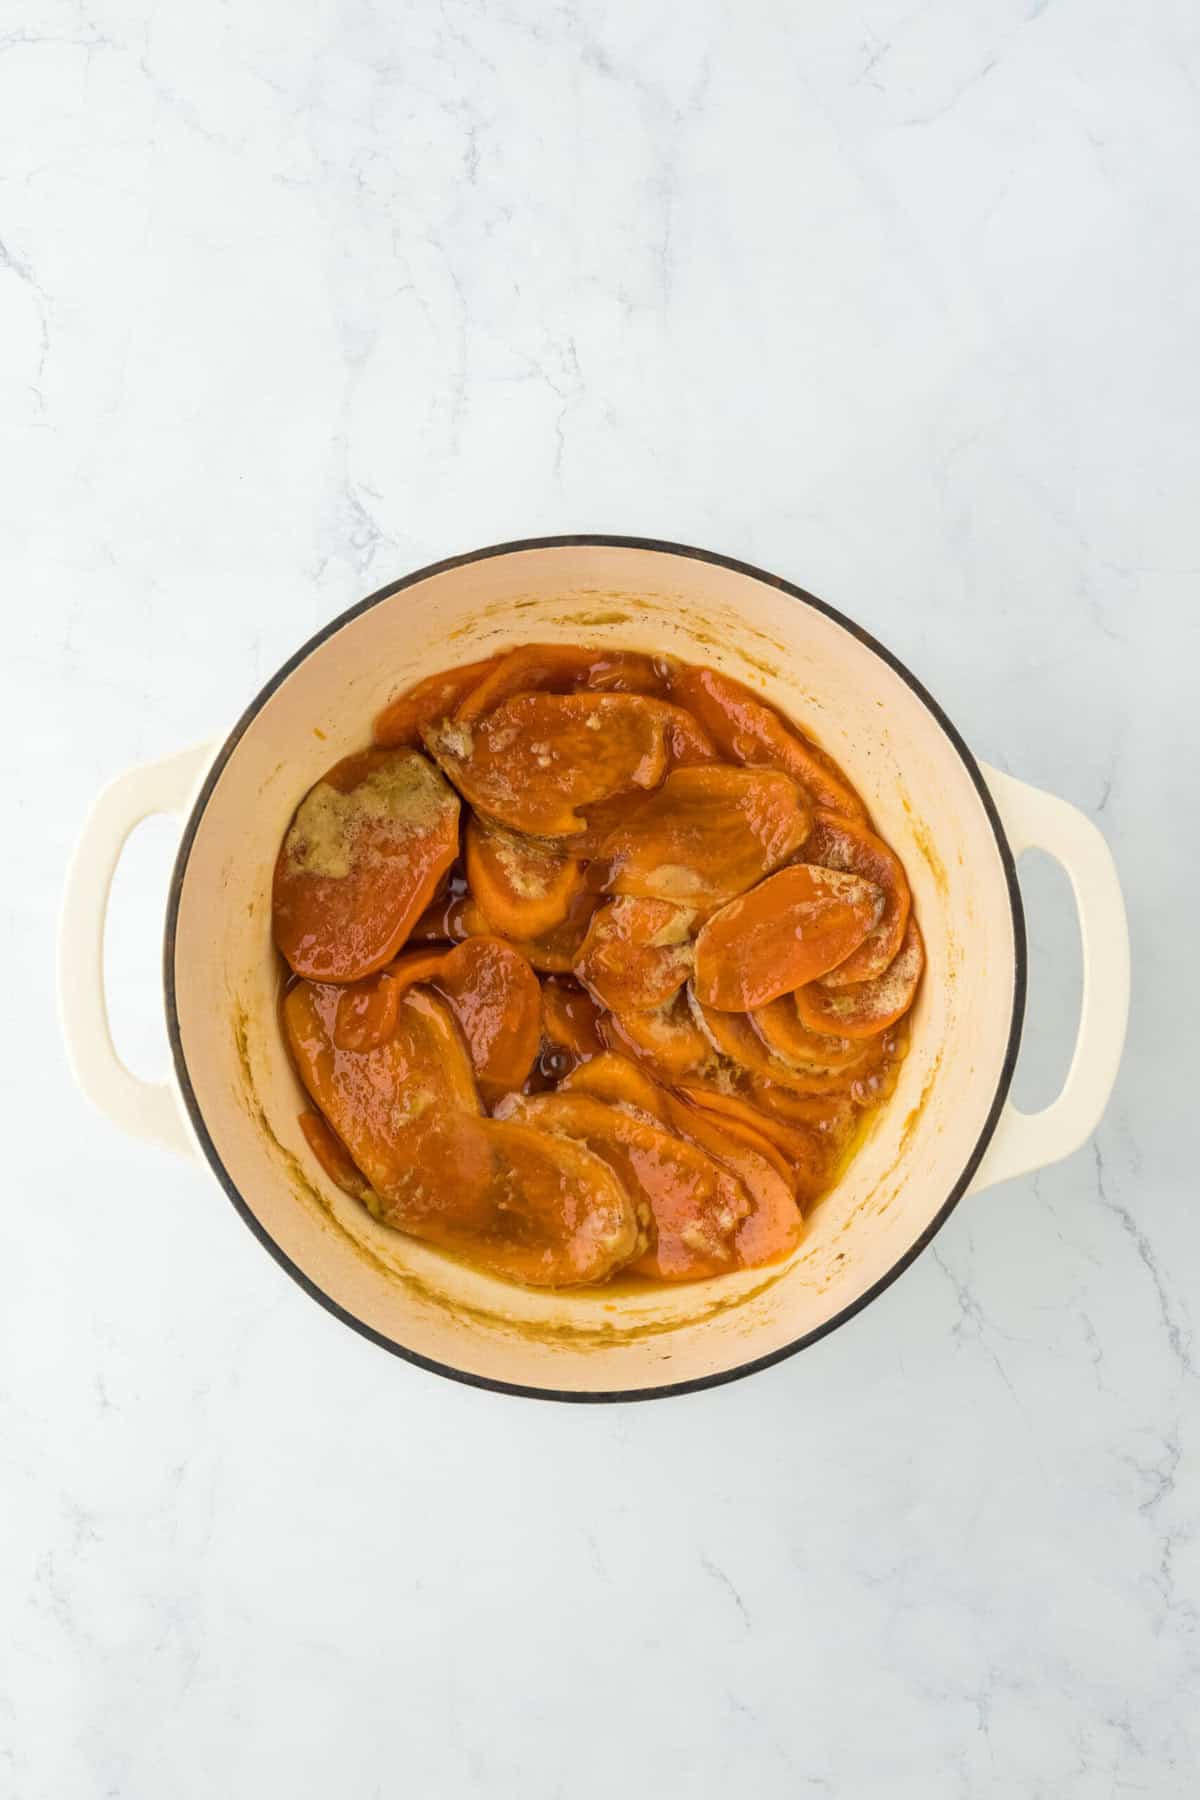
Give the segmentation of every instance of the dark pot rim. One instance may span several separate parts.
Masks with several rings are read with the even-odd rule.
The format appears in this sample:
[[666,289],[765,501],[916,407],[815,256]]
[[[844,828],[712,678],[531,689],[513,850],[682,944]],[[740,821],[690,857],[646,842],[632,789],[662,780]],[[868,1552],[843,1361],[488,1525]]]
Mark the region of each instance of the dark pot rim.
[[[170,882],[164,937],[164,988],[168,1032],[176,1078],[194,1131],[215,1176],[246,1225],[275,1260],[309,1296],[361,1336],[413,1365],[472,1387],[527,1398],[586,1404],[647,1401],[694,1393],[733,1382],[786,1360],[846,1324],[894,1283],[932,1241],[967,1190],[994,1132],[1012,1080],[1023,1025],[1027,975],[1027,952],[1024,914],[1013,855],[997,810],[974,756],[941,706],[905,664],[861,626],[804,589],[742,560],[666,540],[619,535],[578,533],[517,540],[488,546],[427,565],[385,586],[340,614],[302,645],[267,682],[240,717],[215,757],[186,823]],[[191,1080],[181,1036],[175,985],[175,947],[180,899],[195,836],[217,782],[242,737],[267,700],[308,656],[346,625],[380,603],[432,576],[494,557],[544,549],[604,546],[646,551],[708,563],[770,585],[835,622],[888,665],[918,697],[956,750],[977,792],[992,829],[1007,884],[1014,939],[1013,1006],[1007,1044],[992,1101],[976,1144],[948,1195],[929,1225],[877,1282],[835,1316],[782,1347],[734,1367],[690,1380],[637,1389],[583,1392],[505,1382],[453,1367],[422,1355],[379,1332],[346,1310],[297,1266],[256,1217],[223,1164],[210,1135]]]

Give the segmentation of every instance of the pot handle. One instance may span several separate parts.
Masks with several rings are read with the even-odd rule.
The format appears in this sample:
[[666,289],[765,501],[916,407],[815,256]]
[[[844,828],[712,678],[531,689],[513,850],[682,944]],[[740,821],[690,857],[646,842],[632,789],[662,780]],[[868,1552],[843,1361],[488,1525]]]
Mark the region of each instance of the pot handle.
[[111,1036],[104,984],[104,929],[112,880],[125,844],[135,826],[153,813],[183,813],[212,759],[213,747],[205,744],[120,774],[98,795],[81,833],[68,870],[61,909],[58,955],[60,1017],[70,1066],[83,1093],[103,1113],[128,1134],[184,1155],[196,1154],[172,1085],[146,1082],[135,1077],[119,1059]]
[[1130,953],[1126,913],[1116,865],[1104,835],[1084,813],[1066,801],[982,764],[982,773],[993,796],[1014,856],[1032,847],[1054,856],[1069,876],[1078,912],[1083,964],[1082,1002],[1077,1041],[1062,1089],[1055,1101],[1036,1113],[1024,1113],[1008,1101],[969,1191],[973,1193],[1065,1158],[1085,1143],[1100,1121],[1116,1078],[1126,1031],[1130,990]]

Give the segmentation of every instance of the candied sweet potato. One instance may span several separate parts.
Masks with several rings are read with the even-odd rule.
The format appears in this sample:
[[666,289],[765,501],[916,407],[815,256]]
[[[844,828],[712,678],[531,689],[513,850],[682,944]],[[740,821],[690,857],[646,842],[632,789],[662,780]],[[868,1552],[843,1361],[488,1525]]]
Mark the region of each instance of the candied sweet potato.
[[547,974],[570,974],[577,960],[596,905],[596,896],[585,891],[573,900],[567,917],[549,931],[536,938],[510,940],[537,972]]
[[685,709],[674,704],[660,703],[659,709],[664,727],[669,769],[694,767],[719,761],[719,755],[712,741],[692,714]]
[[689,997],[694,1019],[715,1050],[747,1075],[805,1094],[819,1094],[848,1091],[854,1081],[867,1074],[882,1058],[883,1052],[881,1040],[861,1044],[858,1059],[832,1071],[800,1067],[785,1061],[770,1050],[755,1030],[748,1014],[722,1010],[704,1005],[693,990]]
[[794,781],[777,771],[741,769],[723,763],[675,770],[657,791],[630,806],[625,820],[611,829],[598,847],[598,858],[607,867],[603,885],[609,893],[694,905],[711,905],[739,895],[785,861],[804,843],[812,817]]
[[772,1106],[756,1103],[762,1090],[752,1085],[753,1098],[727,1093],[703,1084],[683,1084],[678,1091],[684,1099],[768,1141],[779,1151],[792,1171],[798,1196],[805,1201],[823,1187],[855,1111],[851,1101],[844,1096],[806,1097],[785,1091],[792,1110],[786,1113]]
[[602,1004],[617,1012],[652,1008],[667,1002],[687,980],[692,964],[691,929],[695,910],[662,900],[617,897],[595,910],[574,967],[576,976]]
[[551,974],[541,983],[543,1036],[553,1045],[557,1045],[579,1058],[589,1058],[603,1054],[605,1047],[598,1028],[600,1013],[595,1001],[575,980]]
[[880,890],[857,875],[797,863],[770,876],[749,892],[736,897],[712,916],[698,934],[695,955],[695,990],[705,1005],[732,1011],[751,1010],[794,990],[834,968],[859,945],[878,920],[884,900]]
[[902,863],[886,843],[860,822],[841,818],[819,810],[804,849],[804,861],[857,874],[874,883],[885,896],[880,919],[850,956],[822,978],[828,987],[839,987],[878,977],[888,968],[901,947],[912,901]]
[[599,1032],[611,1048],[626,1052],[647,1063],[655,1074],[668,1084],[702,1072],[714,1059],[712,1044],[692,1017],[685,993],[682,989],[672,1000],[657,1008],[603,1014]]
[[459,799],[424,755],[407,749],[358,753],[337,764],[302,799],[280,848],[273,881],[273,926],[276,943],[293,971],[310,979],[350,982],[370,973],[397,955],[458,853]]
[[477,685],[501,660],[497,657],[491,657],[430,676],[398,694],[377,716],[374,728],[374,741],[377,746],[391,748],[420,745],[421,727],[453,714],[464,695]]
[[526,959],[511,945],[495,937],[478,936],[469,938],[447,954],[431,983],[449,1004],[466,1041],[481,1093],[486,1100],[522,1085],[537,1055],[541,1034],[541,992],[538,980]]
[[786,1186],[790,1196],[794,1193],[791,1171],[781,1151],[761,1133],[727,1116],[723,1117],[694,1103],[688,1096],[676,1093],[668,1096],[668,1122],[682,1135],[689,1138],[735,1173],[753,1193],[762,1173],[760,1165],[764,1163]]
[[283,1019],[292,1054],[304,1084],[376,1195],[380,1220],[437,1246],[467,1255],[492,1272],[533,1285],[559,1286],[601,1280],[639,1250],[634,1204],[609,1165],[582,1146],[523,1126],[480,1118],[471,1071],[455,1024],[444,1002],[419,985],[402,995],[396,1031],[385,1043],[367,1052],[341,1051],[334,1042],[333,1027],[341,990],[331,985],[299,982],[283,998]]
[[536,1286],[561,1287],[601,1281],[637,1254],[641,1240],[633,1199],[606,1160],[592,1153],[585,1145],[526,1126],[518,1120],[470,1120],[466,1128],[481,1135],[493,1159],[486,1217],[463,1230],[454,1227],[447,1243],[503,1276]]
[[788,994],[752,1011],[748,1015],[755,1030],[769,1051],[793,1066],[808,1070],[834,1071],[858,1062],[862,1056],[862,1042],[814,1032],[800,1022],[794,995]]
[[577,809],[627,790],[654,788],[663,777],[667,758],[663,722],[653,703],[634,695],[577,693],[564,695],[538,693],[518,695],[472,723],[453,720],[423,728],[424,744],[455,787],[482,815],[513,830],[544,837],[568,837],[586,829]]
[[795,1002],[800,1019],[810,1030],[834,1032],[851,1039],[874,1037],[900,1019],[913,1005],[925,962],[923,941],[914,917],[910,914],[901,948],[885,972],[875,979],[835,988],[816,980],[797,990]]
[[697,1147],[646,1119],[584,1094],[560,1093],[513,1101],[511,1115],[546,1130],[575,1138],[609,1162],[642,1211],[649,1235],[648,1245],[632,1266],[636,1271],[667,1280],[688,1280],[738,1267],[742,1262],[738,1246],[740,1231],[754,1209],[753,1199],[736,1176]]
[[283,997],[282,1014],[290,1050],[305,1087],[359,1168],[377,1191],[384,1194],[402,1169],[405,1149],[414,1148],[437,1121],[459,1111],[478,1113],[479,1103],[471,1065],[459,1032],[444,1002],[417,987],[402,995],[395,1028],[385,1041],[363,1052],[339,1048],[335,1033],[337,1012],[345,991],[340,985],[302,981],[292,986]]
[[858,1121],[894,1089],[925,957],[904,869],[835,760],[758,694],[721,673],[641,651],[534,642],[428,677],[396,695],[375,720],[375,748],[343,760],[302,800],[278,856],[273,897],[275,939],[294,972],[280,1005],[285,1037],[313,1106],[300,1125],[326,1176],[381,1221],[507,1280],[552,1287],[603,1281],[620,1270],[674,1283],[780,1261],[803,1237],[803,1211],[828,1189],[854,1145]]
[[665,1090],[631,1059],[612,1051],[603,1052],[581,1064],[563,1077],[559,1091],[586,1094],[611,1104],[638,1110],[668,1124],[668,1097]]
[[467,1046],[481,1093],[488,1100],[521,1085],[529,1073],[540,1043],[542,998],[538,981],[526,959],[513,946],[494,936],[472,936],[450,950],[412,951],[369,980],[344,989],[332,1028],[335,1045],[340,1049],[367,1050],[382,1044],[395,1028],[401,996],[416,984],[430,984],[449,1005]]
[[319,1112],[309,1109],[299,1115],[299,1124],[308,1145],[327,1176],[341,1190],[369,1207],[379,1204],[369,1184],[357,1168],[344,1145]]
[[579,688],[602,692],[616,692],[661,695],[670,679],[670,668],[659,659],[634,651],[612,651],[568,645],[534,643],[518,647],[493,661],[483,672],[479,681],[465,693],[457,710],[458,719],[465,723],[480,719],[512,696],[540,691],[569,692]]
[[574,901],[584,888],[584,875],[580,863],[553,844],[488,824],[471,815],[464,832],[466,873],[472,896],[496,933],[518,940],[531,940],[550,932],[565,920]]
[[866,808],[837,763],[743,684],[712,669],[683,665],[672,682],[671,697],[693,714],[723,756],[737,763],[778,768],[798,782],[814,804],[844,817],[866,820]]

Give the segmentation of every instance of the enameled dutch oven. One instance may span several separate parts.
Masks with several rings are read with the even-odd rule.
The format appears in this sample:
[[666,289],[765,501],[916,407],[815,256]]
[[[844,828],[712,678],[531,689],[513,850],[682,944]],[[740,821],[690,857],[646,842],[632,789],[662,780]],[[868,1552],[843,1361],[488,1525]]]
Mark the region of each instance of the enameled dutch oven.
[[[376,1343],[422,1366],[481,1386],[567,1400],[637,1399],[712,1385],[766,1366],[822,1337],[881,1293],[932,1238],[962,1196],[1061,1158],[1079,1146],[1098,1123],[1118,1067],[1128,1006],[1128,937],[1117,872],[1101,834],[1075,807],[977,763],[941,709],[895,657],[850,621],[790,583],[721,556],[657,541],[575,535],[502,545],[433,565],[380,590],[314,636],[267,684],[225,740],[123,775],[100,796],[76,852],[65,895],[60,962],[64,1028],[76,1076],[87,1095],[126,1130],[206,1162],[257,1238],[316,1300]],[[908,871],[929,954],[900,1083],[838,1188],[817,1209],[806,1238],[788,1263],[673,1289],[545,1292],[514,1288],[379,1225],[325,1179],[296,1123],[303,1099],[276,1024],[280,976],[271,938],[271,878],[277,847],[300,797],[334,761],[364,744],[373,714],[399,689],[434,671],[531,640],[621,645],[711,664],[749,683],[802,724],[843,764]],[[159,1088],[138,1082],[117,1060],[107,1026],[101,960],[108,887],[125,838],[140,819],[159,810],[187,815],[165,918],[164,989],[176,1082]],[[1043,1112],[1025,1116],[1005,1100],[1021,1032],[1026,970],[1024,927],[1013,857],[1032,845],[1052,853],[1069,871],[1080,915],[1085,983],[1078,1041],[1061,1096]]]

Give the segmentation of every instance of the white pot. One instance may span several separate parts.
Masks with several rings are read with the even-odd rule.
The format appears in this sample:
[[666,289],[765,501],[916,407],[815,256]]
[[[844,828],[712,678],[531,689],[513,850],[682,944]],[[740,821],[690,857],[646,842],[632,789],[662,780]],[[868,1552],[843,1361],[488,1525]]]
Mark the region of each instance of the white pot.
[[[359,604],[302,648],[259,695],[219,749],[197,749],[122,776],[100,796],[75,855],[64,903],[60,966],[65,1036],[80,1086],[126,1130],[207,1162],[259,1240],[315,1298],[379,1344],[425,1366],[475,1383],[563,1399],[637,1398],[715,1383],[760,1368],[816,1340],[875,1297],[930,1240],[961,1196],[1070,1154],[1097,1125],[1118,1067],[1128,1007],[1128,937],[1117,873],[1101,833],[1073,806],[977,764],[940,708],[894,657],[849,621],[790,584],[728,559],[665,543],[576,536],[500,546],[423,569]],[[278,844],[299,799],[329,765],[364,742],[373,715],[396,690],[432,672],[527,640],[581,641],[669,653],[716,666],[754,685],[815,735],[846,769],[907,868],[929,955],[900,1084],[837,1190],[818,1207],[805,1240],[788,1264],[671,1289],[550,1293],[512,1288],[380,1225],[329,1184],[307,1149],[296,1119],[304,1101],[277,1028],[279,972],[271,940],[271,876]],[[125,838],[140,819],[158,810],[188,814],[165,919],[165,1000],[177,1082],[162,1088],[139,1083],[115,1058],[106,1020],[101,959],[108,886]],[[1084,993],[1078,1043],[1060,1098],[1038,1115],[1021,1114],[1005,1101],[1022,1025],[1026,960],[1014,855],[1036,844],[1062,861],[1073,883],[1083,939]]]

